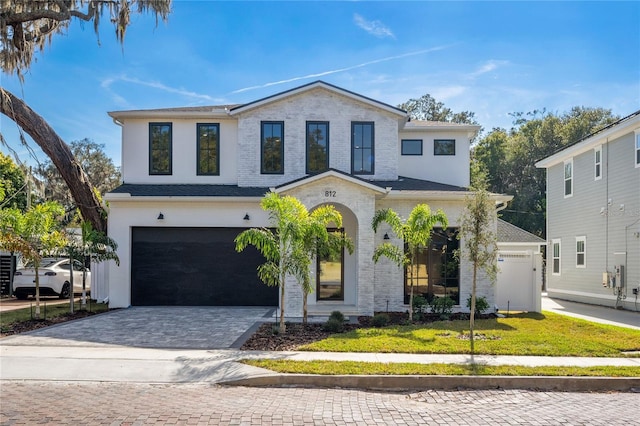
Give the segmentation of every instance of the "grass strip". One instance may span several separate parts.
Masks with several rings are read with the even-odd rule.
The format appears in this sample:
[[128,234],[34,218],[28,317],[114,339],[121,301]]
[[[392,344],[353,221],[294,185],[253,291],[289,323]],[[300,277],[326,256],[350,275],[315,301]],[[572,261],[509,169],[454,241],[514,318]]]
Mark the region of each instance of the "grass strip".
[[576,367],[554,366],[531,367],[506,365],[494,366],[475,364],[431,364],[409,363],[390,363],[351,361],[301,361],[279,360],[241,360],[245,364],[270,370],[281,373],[331,375],[462,375],[483,376],[487,375],[504,376],[562,376],[585,377],[640,377],[640,367],[599,366],[593,367]]

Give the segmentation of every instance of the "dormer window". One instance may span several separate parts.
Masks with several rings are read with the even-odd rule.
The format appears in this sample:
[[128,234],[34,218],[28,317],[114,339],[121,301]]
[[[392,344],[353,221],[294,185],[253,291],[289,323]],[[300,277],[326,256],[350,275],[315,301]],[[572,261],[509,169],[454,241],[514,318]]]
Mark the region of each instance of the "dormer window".
[[374,130],[374,122],[352,122],[352,174],[369,175],[374,174],[374,147],[375,143]]
[[149,175],[172,175],[172,123],[149,123]]

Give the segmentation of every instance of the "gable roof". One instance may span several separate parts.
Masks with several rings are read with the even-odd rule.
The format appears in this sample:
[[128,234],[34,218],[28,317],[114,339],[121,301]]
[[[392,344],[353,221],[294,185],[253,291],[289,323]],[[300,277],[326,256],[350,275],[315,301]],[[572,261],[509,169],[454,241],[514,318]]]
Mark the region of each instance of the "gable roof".
[[561,149],[549,156],[536,162],[535,165],[539,168],[547,168],[565,161],[577,155],[581,154],[602,144],[609,139],[614,139],[632,131],[640,129],[640,110],[631,114],[590,134],[584,138]]
[[229,111],[232,115],[253,109],[274,102],[309,91],[317,88],[321,88],[370,105],[374,107],[382,109],[386,111],[404,118],[408,117],[407,112],[401,109],[373,99],[319,80],[313,82],[254,101],[234,107]]
[[500,243],[528,243],[543,244],[547,242],[539,237],[527,231],[501,219],[498,219],[497,224],[497,241]]

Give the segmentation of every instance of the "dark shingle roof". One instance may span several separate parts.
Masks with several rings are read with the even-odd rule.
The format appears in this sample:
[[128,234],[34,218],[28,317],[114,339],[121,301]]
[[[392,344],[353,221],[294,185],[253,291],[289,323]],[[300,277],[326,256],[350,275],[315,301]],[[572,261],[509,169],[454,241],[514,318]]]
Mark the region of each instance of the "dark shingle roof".
[[[267,187],[240,187],[236,185],[194,184],[128,184],[124,183],[109,193],[128,193],[135,197],[156,196],[179,197],[261,197],[271,190]],[[400,177],[396,180],[386,181],[370,181],[342,172],[334,170],[339,173],[382,188],[390,188],[397,191],[433,191],[466,192],[467,188],[450,185],[429,181],[404,177]],[[278,186],[279,187],[307,179],[309,175]]]
[[497,226],[497,238],[498,242],[511,243],[534,243],[541,244],[545,243],[545,240],[516,226],[501,219],[498,219]]
[[261,197],[269,191],[269,188],[263,187],[240,187],[236,185],[220,185],[198,184],[123,184],[109,192],[114,193],[128,193],[132,196],[137,196],[141,197],[148,196],[201,197],[213,197],[217,196],[222,197]]

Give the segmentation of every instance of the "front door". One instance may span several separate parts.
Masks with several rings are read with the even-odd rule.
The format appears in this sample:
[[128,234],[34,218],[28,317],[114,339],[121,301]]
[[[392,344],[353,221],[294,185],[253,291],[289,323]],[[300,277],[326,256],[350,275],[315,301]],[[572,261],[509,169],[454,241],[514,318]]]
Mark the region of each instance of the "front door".
[[[319,253],[317,257],[317,267],[316,271],[317,283],[317,289],[316,293],[318,301],[331,300],[344,301],[344,247],[333,253]],[[329,232],[335,232],[337,229],[333,229]],[[341,228],[340,232],[344,232]]]

